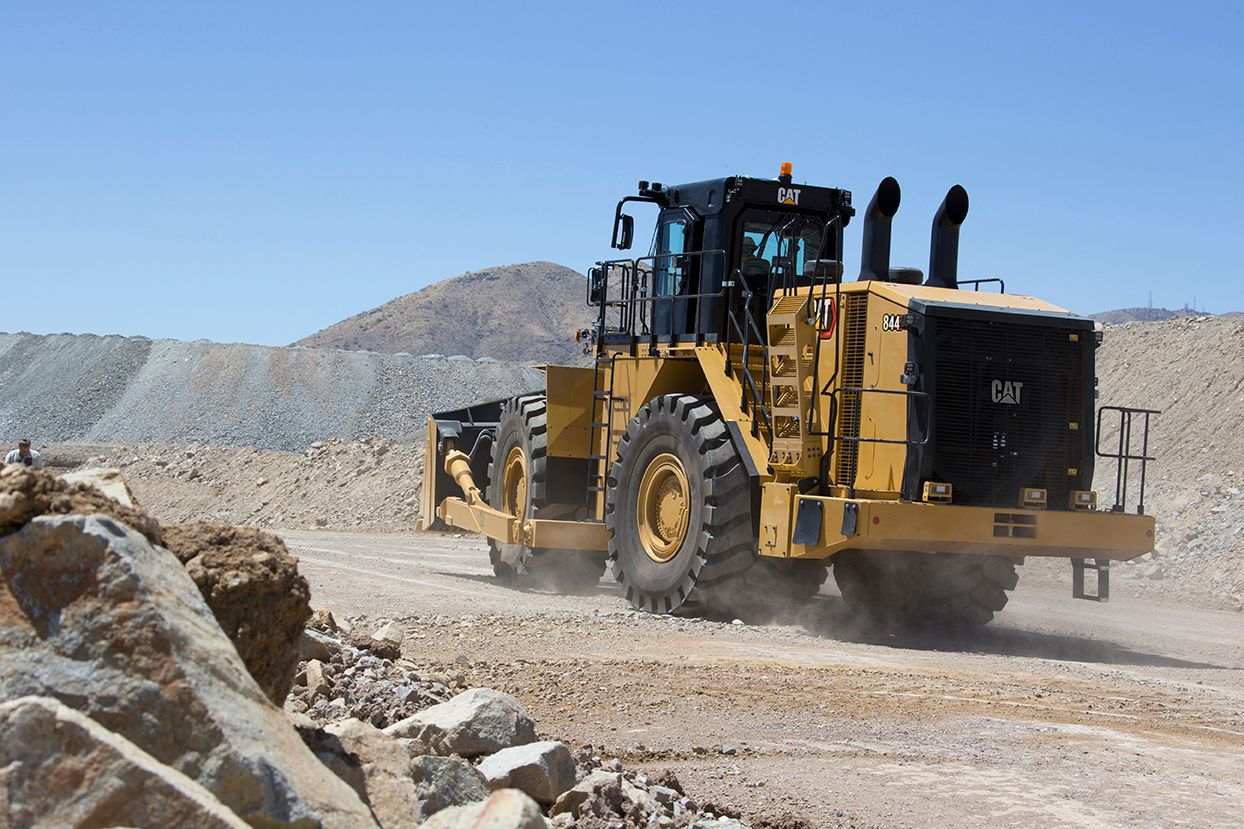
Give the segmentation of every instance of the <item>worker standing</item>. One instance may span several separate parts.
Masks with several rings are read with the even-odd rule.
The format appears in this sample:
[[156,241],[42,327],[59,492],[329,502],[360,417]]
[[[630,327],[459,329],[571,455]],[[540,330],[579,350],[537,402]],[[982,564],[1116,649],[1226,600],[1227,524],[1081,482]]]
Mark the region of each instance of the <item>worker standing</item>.
[[27,438],[21,438],[18,443],[18,448],[9,452],[4,459],[5,464],[22,464],[41,470],[45,465],[42,455],[31,447],[31,441]]

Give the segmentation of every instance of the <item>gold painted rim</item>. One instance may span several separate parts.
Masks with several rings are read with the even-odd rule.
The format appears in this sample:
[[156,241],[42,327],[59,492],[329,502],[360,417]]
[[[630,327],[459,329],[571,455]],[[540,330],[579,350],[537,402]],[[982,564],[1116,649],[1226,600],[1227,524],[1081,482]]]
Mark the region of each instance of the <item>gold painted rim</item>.
[[649,558],[658,563],[665,563],[672,559],[682,546],[687,534],[690,512],[690,491],[686,472],[680,460],[674,454],[664,453],[655,457],[647,467],[641,480],[638,493],[637,518],[639,540]]
[[516,445],[508,452],[503,469],[503,500],[502,511],[510,515],[523,518],[526,512],[528,479],[527,474],[527,461],[522,447]]

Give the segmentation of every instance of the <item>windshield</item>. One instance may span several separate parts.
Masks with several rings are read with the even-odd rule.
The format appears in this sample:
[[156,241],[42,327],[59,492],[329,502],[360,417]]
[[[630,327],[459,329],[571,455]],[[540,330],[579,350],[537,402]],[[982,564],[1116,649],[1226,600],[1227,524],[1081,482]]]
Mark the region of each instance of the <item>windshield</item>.
[[797,214],[774,212],[755,212],[746,217],[742,230],[740,267],[746,275],[757,276],[762,274],[796,278],[804,274],[806,261],[816,258],[821,242],[823,227],[819,218]]

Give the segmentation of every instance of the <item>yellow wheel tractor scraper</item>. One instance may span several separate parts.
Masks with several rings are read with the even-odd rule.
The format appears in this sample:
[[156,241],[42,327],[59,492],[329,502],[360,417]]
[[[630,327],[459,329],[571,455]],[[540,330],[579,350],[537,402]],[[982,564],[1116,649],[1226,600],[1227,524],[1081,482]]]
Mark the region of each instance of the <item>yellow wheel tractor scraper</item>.
[[[864,215],[862,263],[858,279],[843,281],[843,229],[855,213],[849,191],[793,183],[788,164],[776,181],[737,176],[671,187],[646,182],[616,205],[612,246],[629,250],[635,231],[627,203],[651,203],[659,210],[652,249],[645,257],[601,262],[590,271],[586,300],[599,311],[594,329],[579,333],[595,360],[592,367],[547,366],[546,391],[429,417],[422,523],[460,527],[488,536],[495,573],[505,581],[538,576],[560,590],[580,590],[597,583],[607,566],[634,607],[653,612],[730,611],[739,601],[796,602],[815,596],[832,566],[844,599],[853,611],[893,625],[983,624],[1004,607],[1025,556],[1070,557],[1075,596],[1106,599],[1109,565],[1153,550],[1154,524],[1143,504],[1151,410],[1096,406],[1095,352],[1103,339],[1092,321],[1032,297],[1007,294],[1001,280],[957,280],[958,235],[968,211],[968,193],[955,185],[934,216],[929,271],[890,267],[890,223],[900,204],[900,185],[890,177],[881,182]],[[1095,456],[1116,464],[1114,503],[1101,509],[1092,485]],[[1102,450],[1103,416],[1116,443]]]

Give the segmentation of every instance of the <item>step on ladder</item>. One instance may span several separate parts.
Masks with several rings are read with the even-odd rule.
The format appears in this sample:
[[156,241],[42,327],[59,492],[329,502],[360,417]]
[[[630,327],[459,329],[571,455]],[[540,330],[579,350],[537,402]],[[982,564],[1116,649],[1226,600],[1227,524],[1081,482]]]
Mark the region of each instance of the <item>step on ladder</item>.
[[[586,496],[590,520],[595,520],[604,514],[604,494],[607,488],[609,449],[612,436],[612,423],[615,400],[613,393],[614,370],[612,365],[617,355],[606,355],[598,350],[594,358],[594,377],[589,435],[588,476]],[[610,369],[608,388],[604,388],[602,373],[606,366]]]
[[767,316],[769,387],[769,400],[772,417],[772,435],[770,445],[770,464],[774,469],[795,473],[805,469],[808,461],[819,459],[821,452],[820,440],[812,431],[810,420],[815,397],[811,378],[816,344],[816,329],[808,319],[807,306],[810,298],[806,295],[788,295],[778,299]]

